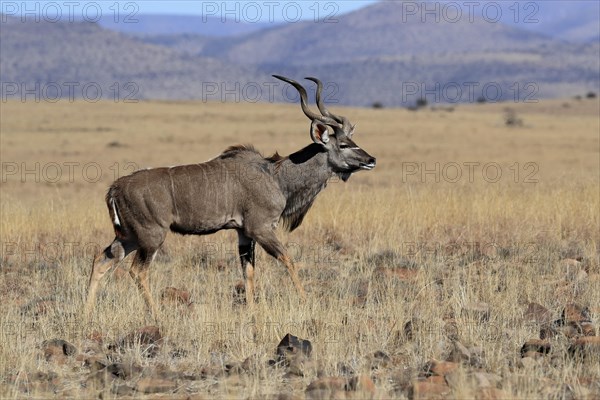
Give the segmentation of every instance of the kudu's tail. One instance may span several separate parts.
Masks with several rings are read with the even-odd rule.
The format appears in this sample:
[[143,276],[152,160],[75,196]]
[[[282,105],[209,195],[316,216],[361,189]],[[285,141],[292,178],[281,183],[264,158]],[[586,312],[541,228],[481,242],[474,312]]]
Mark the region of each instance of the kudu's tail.
[[123,221],[120,215],[118,210],[116,198],[118,195],[116,188],[112,185],[107,192],[106,199],[107,205],[115,233],[117,237],[122,237],[126,236],[126,230],[122,222]]

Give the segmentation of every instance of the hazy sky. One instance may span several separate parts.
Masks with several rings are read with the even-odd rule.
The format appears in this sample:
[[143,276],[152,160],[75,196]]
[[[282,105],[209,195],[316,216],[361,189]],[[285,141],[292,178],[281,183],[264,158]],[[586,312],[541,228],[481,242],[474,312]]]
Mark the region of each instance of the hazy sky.
[[308,17],[319,7],[321,13],[333,12],[344,13],[357,9],[376,2],[375,0],[316,1],[312,0],[286,1],[262,0],[256,1],[170,1],[166,2],[156,1],[137,1],[141,13],[200,15],[204,12],[220,12],[225,11],[246,8],[250,13],[250,8],[257,4],[263,12],[272,9],[276,17],[283,12],[284,9],[292,12],[297,6],[301,8],[304,14]]
[[118,10],[119,16],[142,14],[203,15],[232,19],[236,15],[243,15],[242,21],[254,18],[259,13],[261,22],[282,22],[288,20],[324,18],[328,17],[333,18],[338,15],[346,13],[376,2],[375,0],[339,0],[333,1],[299,0],[295,1],[281,0],[233,1],[218,0],[214,1],[197,0],[179,1],[131,1],[127,0],[89,1],[73,1],[69,0],[45,1],[8,1],[2,1],[1,12],[12,15],[19,15],[24,12],[29,13],[37,13],[49,18],[59,13],[64,21],[68,14],[73,14],[77,20],[84,14],[89,19],[95,19],[94,15],[99,12],[104,16],[113,16]]
[[[68,20],[71,13],[77,21],[82,18],[93,21],[98,16],[120,19],[145,14],[203,15],[241,22],[296,22],[300,20],[331,19],[374,3],[376,0],[261,0],[252,1],[210,0],[165,1],[153,0],[132,1],[128,0],[55,0],[45,1],[1,0],[0,12],[8,15],[19,16],[23,14],[37,13],[47,20],[60,12],[62,20]],[[502,21],[510,24],[514,12],[515,4],[519,4],[520,19],[533,14],[540,23],[554,23],[558,20],[564,20],[581,17],[581,13],[575,12],[585,8],[587,17],[598,18],[598,0],[535,0],[494,0],[404,0],[420,5],[427,3],[435,3],[443,8],[446,4],[456,4],[465,10],[468,4],[478,4],[480,11],[483,4],[488,3],[500,4],[504,13]]]

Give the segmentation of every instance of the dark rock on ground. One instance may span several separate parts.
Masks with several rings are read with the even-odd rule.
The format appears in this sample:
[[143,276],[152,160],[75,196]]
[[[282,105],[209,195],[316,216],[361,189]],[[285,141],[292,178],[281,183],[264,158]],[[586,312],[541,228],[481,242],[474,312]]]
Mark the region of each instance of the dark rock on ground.
[[312,352],[312,344],[309,340],[301,339],[288,333],[280,342],[277,347],[277,357],[279,361],[283,361],[287,363],[291,362],[295,357],[301,356],[309,358]]

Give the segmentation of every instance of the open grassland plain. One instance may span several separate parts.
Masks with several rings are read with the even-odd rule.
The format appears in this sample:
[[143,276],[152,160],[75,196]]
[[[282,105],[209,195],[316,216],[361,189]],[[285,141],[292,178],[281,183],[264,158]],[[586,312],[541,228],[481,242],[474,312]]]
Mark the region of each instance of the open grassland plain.
[[[361,399],[365,398],[592,399],[600,398],[600,311],[599,120],[597,99],[568,100],[527,104],[489,104],[413,112],[406,110],[334,108],[358,125],[354,140],[378,160],[374,171],[356,173],[346,183],[333,179],[318,199],[299,230],[278,233],[299,266],[308,301],[301,302],[283,266],[259,249],[256,274],[257,303],[251,311],[244,305],[235,231],[201,237],[169,235],[150,270],[153,297],[161,304],[158,321],[153,321],[128,273],[131,255],[105,279],[90,323],[82,322],[83,304],[93,256],[115,238],[103,197],[113,179],[140,168],[196,163],[210,159],[232,144],[251,143],[265,154],[294,152],[309,143],[309,124],[297,105],[237,104],[190,102],[91,103],[81,102],[34,103],[7,102],[1,103],[1,139],[0,390],[0,398],[120,398]],[[312,351],[293,345],[276,350],[287,333],[311,341]]]

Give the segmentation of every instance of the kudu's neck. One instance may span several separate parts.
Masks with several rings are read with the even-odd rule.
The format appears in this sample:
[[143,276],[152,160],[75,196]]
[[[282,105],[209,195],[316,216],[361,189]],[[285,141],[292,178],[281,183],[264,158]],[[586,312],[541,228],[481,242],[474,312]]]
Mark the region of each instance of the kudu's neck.
[[319,144],[312,144],[280,160],[275,176],[284,194],[288,199],[292,196],[296,196],[303,194],[310,198],[315,196],[326,184],[328,180],[332,175],[332,171],[328,164],[327,153]]
[[312,144],[280,160],[275,166],[274,175],[286,199],[286,205],[282,215],[284,225],[289,231],[293,230],[301,224],[304,217],[310,208],[319,192],[326,186],[328,179],[333,175],[328,163],[327,154],[318,144]]

